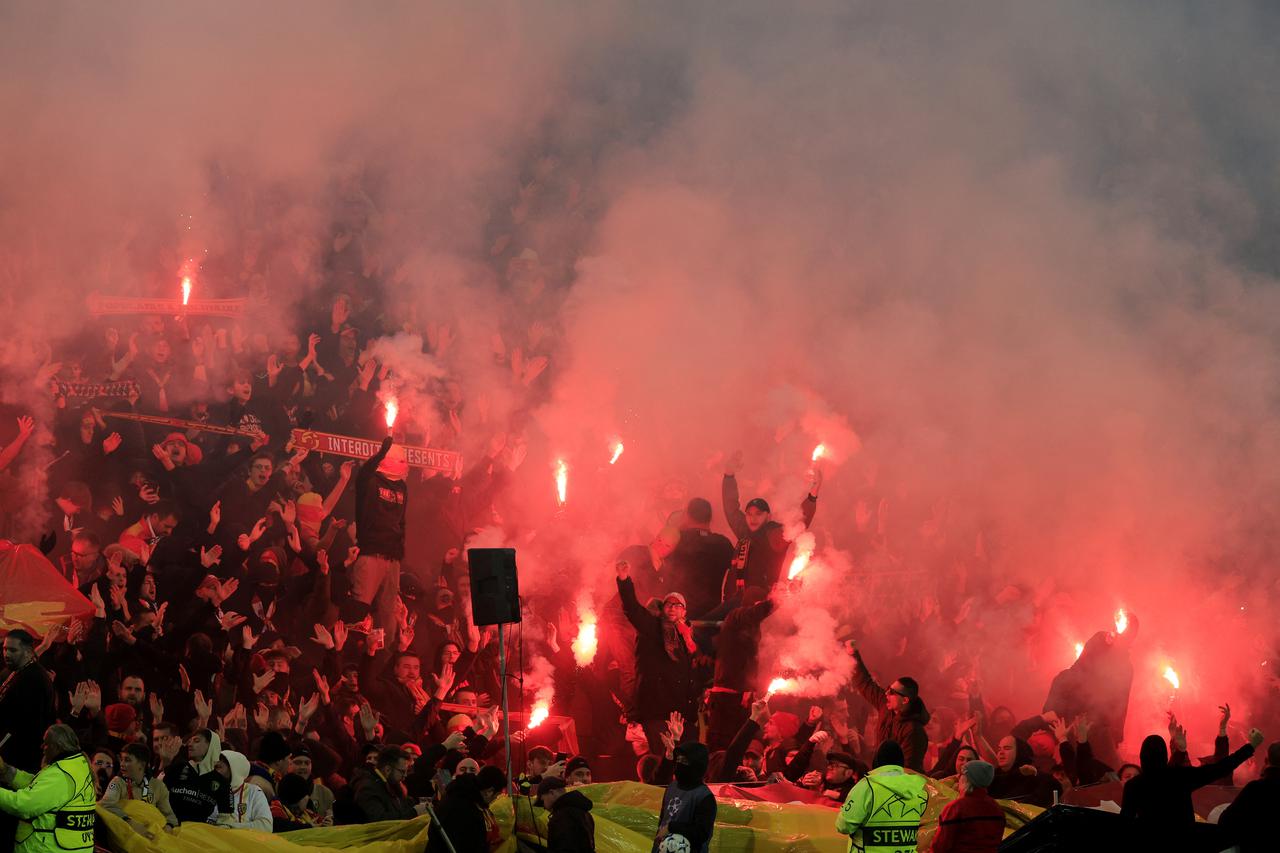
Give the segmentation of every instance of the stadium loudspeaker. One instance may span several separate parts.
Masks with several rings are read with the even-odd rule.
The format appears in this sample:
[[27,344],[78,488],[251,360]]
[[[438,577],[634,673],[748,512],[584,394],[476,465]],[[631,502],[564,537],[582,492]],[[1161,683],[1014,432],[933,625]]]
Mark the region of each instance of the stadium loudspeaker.
[[474,623],[478,626],[516,623],[521,622],[515,549],[503,548],[471,548],[467,552],[470,575],[471,599]]

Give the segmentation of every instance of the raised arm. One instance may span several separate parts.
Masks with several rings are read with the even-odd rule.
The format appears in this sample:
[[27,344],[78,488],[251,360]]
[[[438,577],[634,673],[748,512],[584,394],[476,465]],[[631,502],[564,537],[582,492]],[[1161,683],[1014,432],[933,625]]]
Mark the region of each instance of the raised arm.
[[881,713],[887,705],[884,688],[878,684],[870,674],[853,641],[846,641],[846,648],[854,658],[855,666],[853,677],[853,686],[867,703]]
[[736,536],[740,539],[746,537],[750,532],[747,526],[745,515],[741,508],[740,495],[736,478],[736,473],[742,465],[742,451],[736,451],[728,462],[722,482],[722,503],[727,523]]

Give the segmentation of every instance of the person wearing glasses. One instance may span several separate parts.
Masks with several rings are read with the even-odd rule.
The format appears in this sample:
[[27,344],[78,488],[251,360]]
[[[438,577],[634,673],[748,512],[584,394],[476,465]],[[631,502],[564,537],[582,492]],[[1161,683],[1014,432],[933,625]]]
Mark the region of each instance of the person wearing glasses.
[[854,657],[855,665],[853,686],[878,713],[878,742],[895,741],[901,747],[905,758],[903,766],[920,773],[924,773],[924,761],[928,746],[928,737],[925,728],[930,719],[930,715],[919,695],[919,687],[914,679],[906,676],[896,679],[887,687],[881,687],[870,674],[854,642],[846,639],[846,650]]
[[[616,564],[618,590],[625,616],[634,627],[637,635],[635,653],[637,676],[635,715],[648,739],[650,752],[661,756],[665,751],[661,738],[671,714],[677,711],[690,721],[696,719],[696,685],[694,675],[694,657],[696,650],[692,628],[687,620],[687,604],[681,592],[668,591],[662,601],[659,615],[652,613],[639,602],[631,576],[631,567],[626,560]],[[686,734],[696,739],[696,727],[690,725]]]

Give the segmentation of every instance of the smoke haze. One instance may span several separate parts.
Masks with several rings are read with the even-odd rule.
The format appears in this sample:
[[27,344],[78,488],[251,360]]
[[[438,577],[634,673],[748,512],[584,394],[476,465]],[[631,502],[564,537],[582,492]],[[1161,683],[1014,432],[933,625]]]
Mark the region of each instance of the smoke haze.
[[[816,444],[828,446],[813,563],[769,630],[765,669],[818,670],[836,654],[835,626],[854,626],[873,669],[934,661],[923,683],[950,687],[941,662],[955,644],[994,700],[1036,713],[1049,680],[1120,605],[1141,617],[1130,736],[1162,727],[1171,696],[1159,672],[1173,664],[1184,683],[1173,704],[1205,746],[1217,704],[1229,700],[1242,726],[1276,717],[1277,488],[1280,484],[1277,207],[1280,15],[1270,3],[893,3],[346,3],[9,5],[0,11],[0,284],[8,375],[32,375],[52,345],[84,336],[84,316],[67,309],[91,293],[172,295],[183,258],[202,258],[197,297],[253,295],[264,328],[325,314],[336,291],[386,303],[391,331],[448,324],[476,454],[492,431],[522,432],[530,450],[500,508],[520,553],[524,592],[567,576],[609,602],[614,553],[650,537],[692,495],[717,499],[724,458],[743,449],[742,499],[761,494],[794,527]],[[411,337],[378,344],[414,397],[444,373]],[[533,405],[516,400],[492,354],[520,347]],[[552,471],[558,457],[570,466],[568,506],[557,516]],[[524,248],[537,251],[542,284],[511,270]],[[44,408],[29,384],[8,384],[4,402]],[[807,623],[799,606],[831,613]],[[616,437],[627,450],[609,466]]]

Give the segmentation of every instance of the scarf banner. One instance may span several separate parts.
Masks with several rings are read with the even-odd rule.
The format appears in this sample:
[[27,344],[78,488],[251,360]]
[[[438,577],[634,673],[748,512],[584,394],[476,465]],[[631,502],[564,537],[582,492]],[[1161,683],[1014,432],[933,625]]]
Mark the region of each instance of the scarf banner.
[[251,436],[255,434],[246,432],[227,426],[210,424],[200,421],[128,412],[119,412],[105,411],[100,413],[105,417],[159,425],[179,429],[187,429],[226,435]]
[[92,398],[97,397],[128,398],[138,390],[137,382],[133,380],[124,380],[109,382],[64,382],[58,381],[54,383],[56,392],[58,396]]
[[[292,433],[292,446],[320,453],[326,453],[362,459],[369,458],[380,450],[381,441],[325,433],[308,430],[295,429]],[[462,470],[462,456],[459,452],[437,449],[402,445],[409,466],[442,472],[460,478]]]
[[192,299],[185,305],[177,298],[165,298],[110,296],[93,293],[86,300],[87,308],[93,316],[114,315],[197,315],[236,318],[244,315],[248,301],[244,298],[222,299]]

